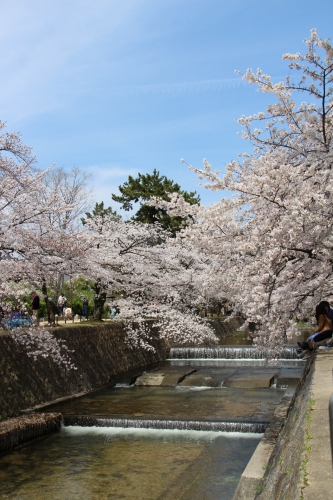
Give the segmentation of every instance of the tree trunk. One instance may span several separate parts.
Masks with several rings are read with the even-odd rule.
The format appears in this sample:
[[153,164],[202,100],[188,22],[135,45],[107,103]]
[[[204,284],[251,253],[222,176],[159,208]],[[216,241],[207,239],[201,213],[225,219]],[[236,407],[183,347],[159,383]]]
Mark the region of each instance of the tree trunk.
[[103,309],[106,299],[106,294],[107,296],[106,290],[102,285],[100,280],[97,280],[95,284],[94,304],[94,308],[93,319],[96,320],[101,321],[102,319]]
[[56,286],[55,295],[57,298],[60,294],[60,290],[62,293],[64,289],[64,274],[60,273],[59,272],[58,277],[56,282]]

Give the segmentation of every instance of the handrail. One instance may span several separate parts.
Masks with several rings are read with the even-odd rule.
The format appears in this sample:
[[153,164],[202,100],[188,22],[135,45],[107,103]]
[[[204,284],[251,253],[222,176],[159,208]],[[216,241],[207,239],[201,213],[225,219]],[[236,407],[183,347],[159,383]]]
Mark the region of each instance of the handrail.
[[330,429],[331,445],[332,461],[333,463],[333,395],[332,395],[329,402],[329,419]]

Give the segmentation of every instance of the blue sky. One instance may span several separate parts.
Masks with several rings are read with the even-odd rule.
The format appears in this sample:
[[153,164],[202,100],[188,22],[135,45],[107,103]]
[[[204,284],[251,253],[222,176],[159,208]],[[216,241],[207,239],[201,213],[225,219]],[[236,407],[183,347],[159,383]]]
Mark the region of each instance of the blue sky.
[[309,0],[68,0],[0,0],[1,23],[0,46],[2,69],[0,101],[1,118],[10,130],[20,131],[26,144],[32,146],[40,168],[45,168],[54,163],[67,169],[78,167],[92,173],[96,200],[111,204],[111,193],[131,175],[152,172],[154,168],[179,183],[184,190],[198,190],[205,205],[220,199],[223,194],[198,188],[198,179],[179,160],[184,157],[188,163],[200,167],[204,157],[220,170],[240,153],[252,148],[236,134],[241,129],[234,120],[243,114],[251,114],[264,109],[267,99],[235,75],[235,71],[259,67],[279,82],[289,70],[281,55],[286,52],[305,52],[304,40],[314,26],[322,38],[332,37],[333,0],[320,0],[315,4]]

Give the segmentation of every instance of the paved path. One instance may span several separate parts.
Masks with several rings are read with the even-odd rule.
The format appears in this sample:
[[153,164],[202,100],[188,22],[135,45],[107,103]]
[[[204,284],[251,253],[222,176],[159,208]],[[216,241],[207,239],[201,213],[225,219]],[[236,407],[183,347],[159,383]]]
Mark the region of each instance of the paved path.
[[312,397],[314,400],[313,408],[311,414],[309,433],[312,437],[309,442],[311,449],[307,466],[308,476],[308,484],[303,491],[304,500],[328,500],[333,499],[333,474],[330,443],[330,434],[328,412],[328,404],[333,391],[332,375],[333,363],[333,352],[317,350],[315,365],[315,370],[311,386]]
[[[72,318],[65,321],[64,319],[58,319],[56,323],[57,324],[62,326],[76,324],[84,324],[87,322],[84,320],[80,321],[79,317],[75,316],[74,317],[74,322]],[[45,320],[40,320],[39,325],[39,326],[43,327],[47,327],[48,325],[47,321]],[[111,320],[110,318],[103,318],[102,322],[107,322],[118,321],[118,319]],[[90,320],[93,318],[89,318]]]

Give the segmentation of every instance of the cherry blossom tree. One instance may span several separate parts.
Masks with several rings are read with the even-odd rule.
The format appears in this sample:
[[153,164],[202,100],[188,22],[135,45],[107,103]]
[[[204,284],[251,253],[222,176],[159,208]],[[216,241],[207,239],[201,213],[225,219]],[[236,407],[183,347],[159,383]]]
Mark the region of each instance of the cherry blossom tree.
[[[31,149],[24,145],[19,134],[6,132],[4,123],[0,121],[0,192],[0,305],[5,307],[8,300],[19,303],[23,296],[31,293],[31,285],[41,287],[54,276],[55,269],[64,271],[75,266],[85,250],[77,233],[72,230],[65,231],[54,222],[66,211],[66,206],[58,193],[51,189],[45,194],[46,187],[43,181],[49,170],[42,172],[37,171]],[[30,330],[21,331],[19,335],[9,329],[9,333],[15,341],[25,344],[28,352],[33,356],[40,353],[44,338],[44,355],[51,355],[55,362],[70,366],[67,355],[61,345],[51,334],[40,329],[35,329],[33,342]],[[59,355],[62,351],[64,356]]]
[[160,337],[179,342],[215,342],[216,338],[210,326],[200,318],[198,311],[206,299],[202,284],[210,264],[208,259],[187,243],[173,239],[171,233],[162,228],[158,223],[148,224],[133,221],[127,222],[112,216],[96,217],[86,220],[87,235],[93,243],[87,253],[87,258],[90,265],[86,272],[90,272],[92,276],[99,276],[100,284],[122,292],[125,297],[117,302],[120,308],[119,317],[127,322],[128,340],[131,345],[139,345],[153,350],[151,329],[147,327],[146,318],[158,319],[156,326],[160,326]]
[[[30,149],[23,146],[19,135],[4,133],[1,137],[0,173],[1,177],[0,206],[0,239],[1,303],[9,299],[19,301],[23,294],[30,293],[31,283],[43,291],[47,300],[47,285],[60,274],[81,275],[96,281],[105,300],[106,291],[109,287],[122,291],[125,298],[120,302],[121,318],[127,321],[128,341],[133,345],[141,345],[152,349],[151,334],[145,330],[145,321],[147,317],[159,319],[162,337],[179,341],[202,340],[215,340],[212,330],[197,314],[200,305],[205,298],[201,290],[201,282],[209,264],[208,260],[187,244],[175,241],[159,224],[147,224],[136,222],[125,222],[112,214],[105,213],[86,219],[84,226],[78,227],[76,221],[82,209],[76,207],[77,197],[65,198],[60,188],[61,180],[58,175],[52,177],[50,171],[40,172],[34,166],[35,161]],[[33,356],[42,354],[41,347],[45,339],[45,355],[53,353],[55,361],[62,360],[64,367],[69,362],[65,355],[59,358],[60,349],[52,335],[34,328],[34,335],[29,329],[17,335],[14,331],[10,332],[15,341],[24,343],[28,352]],[[135,330],[130,326],[134,320],[137,326]],[[52,322],[51,311],[48,318]]]
[[250,321],[258,325],[257,345],[276,346],[297,330],[295,318],[307,318],[319,300],[333,297],[333,178],[332,174],[333,146],[333,49],[328,40],[322,40],[313,29],[307,41],[307,54],[286,54],[282,57],[288,61],[291,75],[283,82],[273,83],[270,76],[259,70],[255,73],[249,68],[242,78],[264,93],[272,95],[274,101],[267,109],[251,116],[243,116],[238,120],[243,129],[243,138],[253,145],[253,153],[241,155],[241,160],[229,163],[222,178],[205,159],[203,169],[190,168],[201,178],[207,178],[206,187],[213,190],[230,190],[234,194],[207,208],[189,206],[176,194],[169,204],[169,214],[180,215],[190,214],[197,220],[179,236],[190,241],[201,252],[211,259],[209,278],[212,287],[222,289]]
[[[88,183],[91,178],[90,174],[76,167],[68,171],[61,167],[54,166],[46,172],[42,180],[44,187],[39,193],[41,201],[47,204],[50,194],[55,193],[62,210],[54,211],[49,214],[48,224],[52,226],[54,232],[61,234],[61,240],[66,240],[71,246],[71,241],[76,240],[81,228],[82,224],[81,216],[91,207],[92,199],[92,191]],[[42,283],[42,290],[47,309],[48,319],[49,323],[54,323],[54,311],[58,310],[52,299],[52,295],[57,298],[60,292],[64,287],[65,274],[69,275],[71,281],[72,274],[75,274],[76,267],[71,264],[62,271],[59,265],[54,268],[54,275],[51,281],[43,278]],[[69,302],[72,308],[72,295]],[[77,252],[73,252],[74,258]],[[65,262],[68,264],[68,258]],[[44,228],[40,229],[44,232]],[[53,286],[50,288],[51,282]]]

